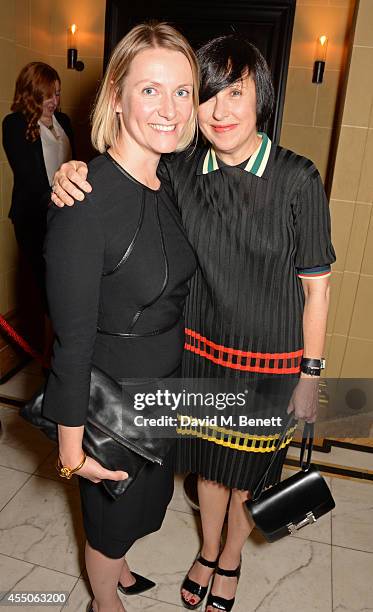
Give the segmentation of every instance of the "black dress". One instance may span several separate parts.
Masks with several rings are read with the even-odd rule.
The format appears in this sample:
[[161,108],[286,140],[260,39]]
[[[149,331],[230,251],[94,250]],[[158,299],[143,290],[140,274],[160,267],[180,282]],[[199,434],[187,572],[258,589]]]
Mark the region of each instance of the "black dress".
[[[89,180],[94,190],[85,203],[49,211],[45,253],[47,268],[47,290],[52,321],[56,334],[51,372],[45,393],[44,414],[58,423],[70,426],[84,425],[88,403],[91,365],[94,364],[116,379],[167,377],[174,374],[180,366],[183,351],[184,333],[183,307],[188,290],[187,282],[195,270],[195,257],[183,231],[177,212],[162,186],[158,191],[147,188],[127,174],[107,153],[98,157],[89,164]],[[101,485],[79,477],[84,524],[89,544],[110,558],[122,557],[135,540],[159,528],[173,492],[173,451],[162,466],[147,465],[124,495],[114,502]]]
[[[302,323],[304,299],[301,277],[319,278],[330,274],[330,264],[336,260],[330,237],[330,221],[328,204],[319,173],[311,161],[272,143],[264,133],[260,146],[246,162],[235,167],[223,165],[212,149],[204,148],[193,154],[183,153],[165,162],[161,168],[173,188],[187,235],[197,255],[199,267],[192,281],[186,307],[186,336],[183,372],[185,379],[221,379],[222,390],[233,391],[244,383],[248,391],[245,406],[246,414],[251,417],[280,417],[283,426],[289,418],[286,412],[291,394],[298,380],[303,349]],[[178,446],[178,470],[191,471],[230,487],[251,491],[267,466],[281,429],[277,425],[242,431],[236,428],[206,427],[184,429],[182,441]],[[281,451],[271,470],[267,484],[273,484],[279,480],[287,450],[294,433],[294,427],[289,429]]]

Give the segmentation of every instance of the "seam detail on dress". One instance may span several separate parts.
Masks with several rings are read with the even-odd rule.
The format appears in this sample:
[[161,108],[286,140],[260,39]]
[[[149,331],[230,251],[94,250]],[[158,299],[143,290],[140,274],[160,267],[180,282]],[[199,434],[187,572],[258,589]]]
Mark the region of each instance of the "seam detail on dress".
[[112,332],[104,330],[97,326],[97,332],[101,334],[106,335],[126,338],[130,338],[145,337],[159,335],[166,332],[170,330],[178,324],[179,320],[173,323],[168,326],[147,332],[140,333],[124,332]]
[[130,244],[122,257],[112,270],[104,273],[103,274],[104,277],[108,276],[114,273],[119,269],[122,264],[126,262],[132,252],[140,230],[142,226],[144,217],[145,203],[145,193],[143,190],[142,197],[142,201],[140,214],[136,229],[134,235]]
[[168,283],[169,275],[169,267],[162,228],[159,215],[159,206],[158,197],[156,194],[156,214],[161,240],[161,246],[165,264],[165,274],[163,283],[160,291],[151,301],[144,305],[137,311],[132,320],[128,328],[126,333],[130,333],[133,328],[138,321],[144,310],[154,304],[163,294]]

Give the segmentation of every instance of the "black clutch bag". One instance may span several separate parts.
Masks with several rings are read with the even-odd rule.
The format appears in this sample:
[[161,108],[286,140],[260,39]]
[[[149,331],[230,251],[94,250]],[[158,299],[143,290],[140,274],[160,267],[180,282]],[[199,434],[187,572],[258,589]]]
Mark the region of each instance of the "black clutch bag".
[[[112,498],[116,499],[126,491],[148,462],[161,464],[176,440],[165,437],[155,437],[150,427],[139,427],[134,424],[134,409],[132,396],[118,383],[97,367],[93,366],[91,376],[90,393],[86,424],[84,429],[83,446],[86,453],[106,468],[112,470],[125,470],[129,475],[127,479],[119,481],[103,480],[103,485]],[[44,386],[34,397],[20,409],[19,414],[27,421],[41,430],[51,439],[58,442],[58,431],[56,422],[49,420],[42,415],[42,408],[44,393]]]
[[[300,456],[301,471],[276,484],[264,491],[267,478],[270,468],[285,437],[287,429],[294,419],[292,416],[279,440],[269,465],[254,490],[251,498],[245,502],[246,509],[250,514],[256,526],[268,542],[273,542],[287,535],[293,534],[307,525],[315,523],[319,517],[330,511],[335,507],[335,503],[327,484],[319,472],[316,465],[310,463],[313,444],[314,430],[314,423],[305,423],[303,432]],[[303,462],[307,441],[308,445],[307,460]]]

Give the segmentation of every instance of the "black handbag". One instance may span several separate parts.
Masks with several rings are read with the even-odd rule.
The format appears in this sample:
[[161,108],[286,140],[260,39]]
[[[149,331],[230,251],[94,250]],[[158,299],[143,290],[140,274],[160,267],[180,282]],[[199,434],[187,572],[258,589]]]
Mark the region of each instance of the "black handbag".
[[[112,498],[116,499],[126,491],[146,464],[150,463],[162,465],[163,461],[175,442],[174,439],[154,435],[151,427],[139,427],[134,424],[134,411],[133,398],[125,388],[94,365],[91,372],[90,395],[86,423],[84,429],[83,448],[87,454],[109,470],[122,470],[128,472],[128,478],[120,481],[103,480],[103,485]],[[58,442],[58,431],[56,422],[49,420],[42,415],[42,408],[45,386],[43,386],[32,399],[21,408],[19,414],[27,421],[41,430],[51,439]]]
[[[293,534],[307,525],[315,523],[318,518],[335,508],[335,503],[325,479],[321,476],[316,465],[311,464],[311,457],[314,433],[314,424],[305,422],[300,453],[300,461],[301,471],[263,491],[265,486],[270,468],[274,461],[284,439],[288,428],[294,419],[293,414],[279,440],[268,467],[262,476],[254,490],[251,498],[245,502],[246,509],[250,514],[256,526],[268,542],[273,542],[287,535]],[[308,442],[307,461],[303,462],[307,441]]]

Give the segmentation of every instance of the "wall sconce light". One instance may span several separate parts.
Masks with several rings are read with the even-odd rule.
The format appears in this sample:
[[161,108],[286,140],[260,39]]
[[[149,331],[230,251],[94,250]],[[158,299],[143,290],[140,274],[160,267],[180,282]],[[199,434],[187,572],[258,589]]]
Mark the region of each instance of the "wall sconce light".
[[68,27],[67,54],[67,69],[74,69],[81,72],[84,68],[84,63],[78,59],[78,29],[76,24],[72,24],[72,25]]
[[324,34],[317,39],[317,44],[316,55],[314,65],[312,82],[319,84],[323,82],[323,78],[325,66],[326,56],[328,43],[328,39]]

